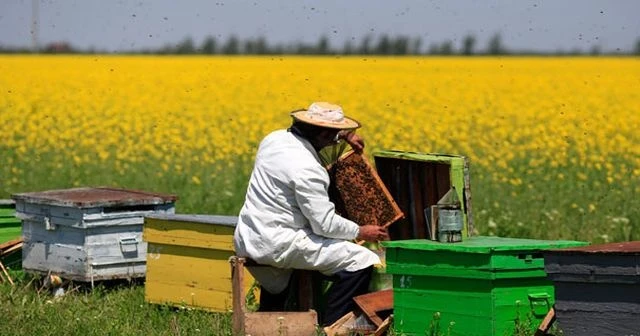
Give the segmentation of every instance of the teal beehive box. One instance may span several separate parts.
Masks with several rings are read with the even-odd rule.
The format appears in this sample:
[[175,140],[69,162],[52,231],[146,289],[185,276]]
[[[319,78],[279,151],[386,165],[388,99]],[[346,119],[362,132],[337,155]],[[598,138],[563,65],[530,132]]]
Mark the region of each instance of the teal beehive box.
[[574,241],[556,241],[475,236],[458,243],[444,243],[423,239],[391,241],[382,243],[386,248],[386,272],[393,275],[394,311],[394,328],[399,334],[412,335],[426,335],[436,324],[449,336],[497,336],[512,335],[518,323],[534,328],[540,323],[554,303],[554,285],[546,276],[542,251],[549,249],[588,245],[584,242]]

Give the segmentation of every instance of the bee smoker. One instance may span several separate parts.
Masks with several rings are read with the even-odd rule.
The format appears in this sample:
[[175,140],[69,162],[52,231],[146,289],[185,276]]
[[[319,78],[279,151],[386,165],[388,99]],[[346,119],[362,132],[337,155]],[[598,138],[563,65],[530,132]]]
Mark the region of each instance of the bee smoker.
[[438,234],[437,237],[439,242],[447,243],[460,242],[462,241],[462,232],[464,224],[462,209],[454,187],[452,187],[438,203],[436,207],[438,212],[437,219],[437,230]]

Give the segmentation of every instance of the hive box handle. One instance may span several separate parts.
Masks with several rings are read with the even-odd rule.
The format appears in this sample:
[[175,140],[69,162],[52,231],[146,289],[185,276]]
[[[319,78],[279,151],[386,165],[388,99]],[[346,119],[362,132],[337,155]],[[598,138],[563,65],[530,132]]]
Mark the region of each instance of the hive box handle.
[[50,217],[46,216],[42,219],[44,219],[45,228],[47,231],[51,231],[56,230],[56,226],[53,222],[52,224]]
[[549,300],[552,297],[548,293],[545,292],[541,293],[532,293],[528,294],[528,296],[530,303],[532,313],[536,316],[545,316],[551,307]]
[[137,254],[137,246],[138,242],[137,238],[133,237],[128,237],[126,238],[122,238],[120,239],[120,243],[121,251],[125,254]]

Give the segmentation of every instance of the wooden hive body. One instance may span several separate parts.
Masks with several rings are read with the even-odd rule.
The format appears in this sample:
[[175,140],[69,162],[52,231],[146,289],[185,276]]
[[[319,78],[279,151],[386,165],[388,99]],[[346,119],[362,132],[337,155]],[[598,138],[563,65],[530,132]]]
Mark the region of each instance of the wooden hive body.
[[145,276],[147,244],[142,240],[142,229],[145,215],[153,213],[174,213],[176,196],[124,189],[100,187],[98,188],[77,188],[17,194],[13,195],[16,205],[16,214],[22,221],[22,232],[24,240],[22,255],[22,268],[28,272],[45,274],[53,273],[67,279],[86,282],[98,280],[139,278]]
[[[234,255],[233,248],[233,234],[238,218],[234,216],[168,214],[166,215],[154,215],[145,217],[144,240],[148,243],[147,264],[147,274],[145,286],[145,300],[152,303],[191,307],[220,312],[228,312],[232,305],[232,288],[229,258]],[[250,288],[254,281],[250,274],[244,277],[246,291]]]
[[602,244],[583,247],[545,251],[544,258],[545,269],[556,290],[556,299],[555,312],[559,326],[566,335],[598,335],[605,336],[638,334],[640,328],[640,241]]
[[554,303],[554,286],[546,277],[542,252],[547,249],[585,245],[585,242],[571,241],[559,241],[473,236],[460,243],[444,243],[422,239],[391,241],[382,243],[386,248],[387,272],[393,274],[394,327],[399,335],[423,335],[429,330],[434,314],[440,314],[441,327],[455,322],[448,334],[452,336],[500,336],[513,334],[518,319],[533,321],[532,330],[540,323]]

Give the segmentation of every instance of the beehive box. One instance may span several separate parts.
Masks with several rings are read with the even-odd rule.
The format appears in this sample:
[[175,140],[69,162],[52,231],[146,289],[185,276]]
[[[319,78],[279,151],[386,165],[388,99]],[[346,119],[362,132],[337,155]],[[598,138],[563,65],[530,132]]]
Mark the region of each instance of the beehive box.
[[0,199],[0,244],[20,237],[21,235],[21,224],[20,220],[15,215],[15,202],[10,199]]
[[142,240],[143,216],[153,213],[175,213],[175,196],[142,191],[100,187],[98,188],[79,188],[15,194],[12,198],[16,201],[16,214],[22,221],[24,243],[22,259],[22,266],[25,271],[36,273],[53,273],[70,280],[87,281],[144,277],[146,269],[146,258],[147,246]]
[[386,249],[387,272],[393,274],[394,310],[394,327],[396,331],[409,335],[423,335],[431,331],[430,325],[437,322],[434,316],[438,314],[441,328],[446,331],[450,327],[452,336],[500,336],[513,334],[517,318],[524,321],[530,318],[536,327],[554,303],[554,290],[552,282],[546,278],[542,253],[544,249],[587,245],[583,242],[571,241],[552,241],[475,236],[458,243],[444,243],[428,240],[404,240],[383,242]]
[[[16,240],[21,238],[21,222],[15,215],[15,202],[10,199],[0,199],[0,245]],[[4,266],[10,269],[21,269],[22,251],[20,247],[19,249],[6,254],[0,253],[0,260]]]
[[471,193],[468,161],[465,156],[441,154],[429,154],[386,150],[374,152],[375,166],[379,176],[406,217],[388,228],[392,240],[400,240],[435,237],[435,233],[431,233],[429,218],[431,206],[436,204],[451,188],[455,187],[463,214],[463,240],[473,232],[473,224],[471,206]]
[[640,335],[640,241],[603,244],[584,247],[544,251],[545,271],[556,288],[556,298],[555,311],[558,324],[564,335],[570,336],[579,335],[598,335],[602,336],[625,335]]
[[[234,216],[169,214],[165,215],[150,215],[145,218],[144,239],[148,244],[147,265],[147,276],[145,286],[145,298],[147,302],[200,308],[211,311],[228,312],[232,306],[232,286],[229,259],[233,254],[233,234],[238,218]],[[249,290],[254,281],[248,273],[245,279],[245,289]]]

